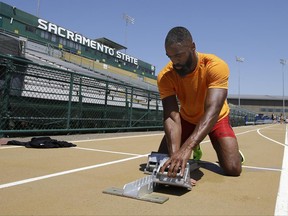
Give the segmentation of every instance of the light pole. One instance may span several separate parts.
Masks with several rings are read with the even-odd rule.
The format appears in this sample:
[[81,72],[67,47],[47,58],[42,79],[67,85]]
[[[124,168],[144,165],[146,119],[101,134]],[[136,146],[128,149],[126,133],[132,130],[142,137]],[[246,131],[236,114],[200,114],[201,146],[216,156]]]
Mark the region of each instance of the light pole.
[[39,17],[39,13],[40,5],[40,0],[38,0],[37,7],[37,17]]
[[135,19],[132,17],[126,14],[123,14],[123,19],[124,19],[126,24],[125,31],[125,46],[127,46],[127,30],[128,24],[134,24],[135,23]]
[[[238,106],[240,109],[240,68],[238,65]],[[240,57],[236,56],[236,62],[243,63],[244,62],[244,58],[242,57]]]
[[287,61],[283,59],[280,59],[280,64],[282,64],[282,90],[283,96],[282,94],[283,98],[283,102],[282,113],[284,120],[285,118],[285,100],[284,85],[285,85],[284,78],[284,67],[287,63]]

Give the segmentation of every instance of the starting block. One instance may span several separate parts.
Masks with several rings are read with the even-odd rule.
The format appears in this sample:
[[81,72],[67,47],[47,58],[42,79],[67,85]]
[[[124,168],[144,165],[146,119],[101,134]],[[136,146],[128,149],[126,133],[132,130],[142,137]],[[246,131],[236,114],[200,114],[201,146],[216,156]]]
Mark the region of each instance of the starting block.
[[144,173],[149,174],[149,175],[132,182],[128,183],[124,185],[123,189],[115,188],[116,187],[109,188],[103,191],[103,193],[115,195],[132,198],[161,204],[167,201],[170,198],[168,197],[152,194],[155,190],[159,184],[176,186],[180,187],[184,187],[191,191],[192,187],[190,177],[190,173],[191,171],[199,168],[199,165],[195,161],[191,161],[187,162],[183,176],[180,175],[180,170],[175,177],[168,177],[168,170],[166,170],[161,174],[160,169],[165,162],[169,159],[168,155],[155,152],[152,152],[148,157],[148,161],[145,168]]
[[164,154],[156,152],[151,152],[150,156],[149,154],[148,156],[148,160],[147,162],[145,170],[144,168],[144,173],[148,174],[152,174],[154,169],[159,167],[161,161],[164,160],[168,159],[169,158],[168,154]]

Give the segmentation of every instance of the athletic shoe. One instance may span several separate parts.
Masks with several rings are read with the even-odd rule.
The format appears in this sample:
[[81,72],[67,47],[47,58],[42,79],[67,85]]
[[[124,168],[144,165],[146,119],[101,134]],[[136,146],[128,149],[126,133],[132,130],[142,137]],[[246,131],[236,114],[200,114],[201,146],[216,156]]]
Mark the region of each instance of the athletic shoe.
[[244,164],[245,160],[245,158],[242,152],[239,150],[239,151],[241,158],[241,163]]
[[199,161],[201,159],[202,155],[202,151],[200,145],[200,144],[196,146],[193,150],[193,160]]

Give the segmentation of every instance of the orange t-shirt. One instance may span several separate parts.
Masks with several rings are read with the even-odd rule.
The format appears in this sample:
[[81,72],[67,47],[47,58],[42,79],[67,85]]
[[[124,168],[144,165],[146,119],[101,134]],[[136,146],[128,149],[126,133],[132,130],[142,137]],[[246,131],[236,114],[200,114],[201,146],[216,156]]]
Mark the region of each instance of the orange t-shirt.
[[[158,75],[157,83],[161,99],[172,95],[176,95],[180,103],[180,112],[182,117],[187,121],[193,124],[197,124],[204,113],[204,105],[207,92],[209,88],[221,88],[228,89],[228,85],[229,71],[228,65],[221,59],[213,54],[208,54],[198,53],[198,63],[193,73],[189,74],[184,77],[179,76],[173,68],[171,61],[162,69]],[[219,115],[218,121],[225,117],[229,114],[229,107],[226,99]]]

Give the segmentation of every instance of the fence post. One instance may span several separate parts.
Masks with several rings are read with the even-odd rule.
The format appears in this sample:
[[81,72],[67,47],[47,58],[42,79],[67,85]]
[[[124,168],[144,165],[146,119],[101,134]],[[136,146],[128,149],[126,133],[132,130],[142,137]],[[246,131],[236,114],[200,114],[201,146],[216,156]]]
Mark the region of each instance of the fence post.
[[105,108],[104,113],[104,117],[106,120],[107,114],[107,110],[108,100],[108,96],[110,93],[109,88],[108,81],[104,81],[106,82],[105,91],[105,99],[104,104]]
[[132,116],[133,106],[133,102],[134,88],[132,87],[131,89],[130,102],[129,117],[129,127],[132,127]]
[[148,108],[147,112],[150,113],[150,104],[151,98],[150,91],[148,91],[147,105],[147,110]]
[[83,115],[82,117],[83,113],[83,103],[82,88],[82,77],[80,77],[79,88],[79,93],[78,91],[79,99],[79,103],[78,118],[78,127],[82,128],[82,119]]
[[67,115],[67,122],[66,129],[70,129],[71,117],[71,112],[72,100],[73,88],[74,80],[74,76],[72,72],[70,75],[70,81],[69,96],[68,102]]

